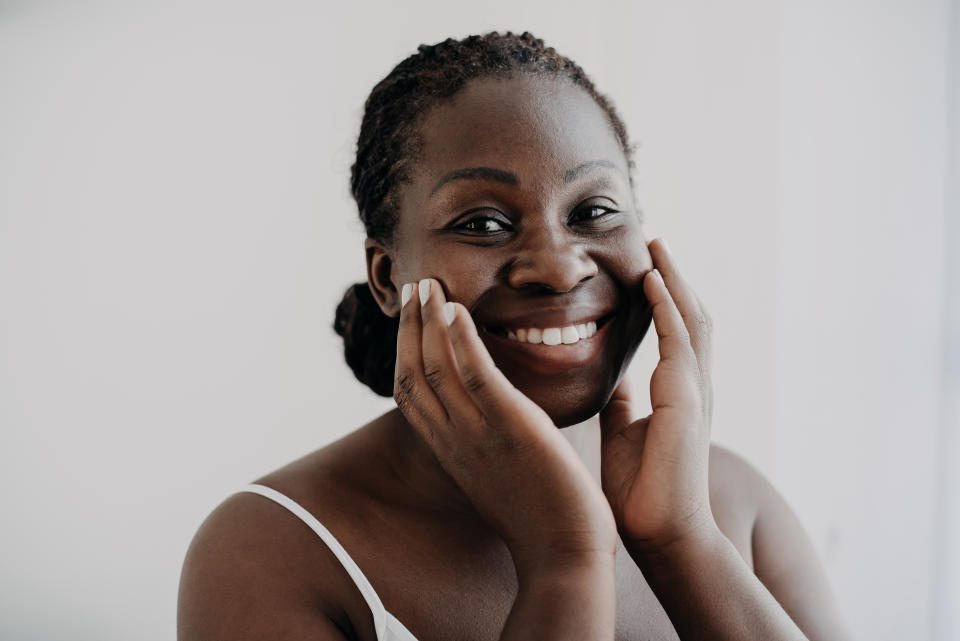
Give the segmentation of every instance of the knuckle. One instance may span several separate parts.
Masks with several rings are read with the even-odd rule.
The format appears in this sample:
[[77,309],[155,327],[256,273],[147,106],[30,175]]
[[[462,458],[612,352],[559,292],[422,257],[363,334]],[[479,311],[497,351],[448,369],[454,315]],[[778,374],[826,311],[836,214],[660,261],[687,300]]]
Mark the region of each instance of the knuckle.
[[695,315],[694,322],[698,332],[709,332],[710,330],[711,321],[708,315],[705,312],[701,311]]
[[462,383],[465,389],[470,393],[475,394],[482,393],[486,388],[486,381],[481,371],[473,365],[465,364],[461,366],[460,373]]
[[432,362],[430,363],[424,362],[424,376],[426,381],[433,389],[438,390],[443,387],[445,380],[445,373],[442,367],[438,363]]
[[415,390],[415,384],[412,372],[406,371],[396,373],[393,396],[395,401],[402,411],[411,406],[413,402],[413,398]]
[[414,408],[412,401],[408,395],[395,393],[394,396],[395,403],[402,414],[409,419],[409,417]]

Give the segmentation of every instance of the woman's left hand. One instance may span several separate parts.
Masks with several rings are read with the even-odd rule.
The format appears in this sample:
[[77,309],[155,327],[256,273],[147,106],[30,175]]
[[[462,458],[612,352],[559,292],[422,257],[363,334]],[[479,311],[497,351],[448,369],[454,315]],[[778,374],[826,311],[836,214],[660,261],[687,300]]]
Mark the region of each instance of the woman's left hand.
[[683,278],[664,242],[656,238],[647,245],[656,268],[645,275],[641,286],[653,310],[653,322],[657,331],[660,359],[650,381],[652,415],[635,420],[634,401],[626,378],[621,382],[601,414],[601,486],[613,510],[621,538],[631,551],[655,551],[691,537],[713,534],[716,528],[709,501],[708,466],[712,401],[710,374],[712,358],[712,321],[696,295]]

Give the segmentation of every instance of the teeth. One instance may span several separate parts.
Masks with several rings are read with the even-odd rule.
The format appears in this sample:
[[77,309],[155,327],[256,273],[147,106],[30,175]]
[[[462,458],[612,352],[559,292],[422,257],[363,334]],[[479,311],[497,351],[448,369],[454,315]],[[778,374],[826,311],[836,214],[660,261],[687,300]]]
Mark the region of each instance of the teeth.
[[562,333],[560,328],[547,328],[543,330],[543,344],[548,345],[559,345],[562,341]]
[[597,331],[596,321],[590,321],[585,323],[563,327],[543,328],[524,328],[507,331],[507,336],[510,340],[535,344],[555,345],[566,344],[574,344],[584,339],[592,337]]

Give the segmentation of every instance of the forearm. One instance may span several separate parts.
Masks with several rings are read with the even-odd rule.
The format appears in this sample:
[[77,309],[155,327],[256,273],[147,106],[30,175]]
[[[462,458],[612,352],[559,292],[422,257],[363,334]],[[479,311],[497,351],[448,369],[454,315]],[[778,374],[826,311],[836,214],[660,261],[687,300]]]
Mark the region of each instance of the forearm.
[[731,542],[718,529],[693,540],[679,543],[666,550],[644,550],[625,544],[628,550],[667,613],[681,640],[742,641],[777,639],[783,641],[808,641],[806,637],[747,565]]
[[610,641],[614,640],[616,595],[615,588],[615,563],[612,555],[575,567],[553,568],[545,572],[530,573],[518,576],[519,588],[518,595],[500,637],[502,641],[527,641],[531,639],[572,640]]

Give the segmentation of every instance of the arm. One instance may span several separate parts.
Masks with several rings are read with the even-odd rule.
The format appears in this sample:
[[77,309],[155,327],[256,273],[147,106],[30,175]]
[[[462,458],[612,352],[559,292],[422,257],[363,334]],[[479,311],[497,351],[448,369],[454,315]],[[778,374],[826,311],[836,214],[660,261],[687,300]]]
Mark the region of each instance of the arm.
[[779,493],[756,471],[750,470],[754,478],[752,485],[760,491],[761,499],[752,531],[753,572],[719,528],[708,529],[702,536],[678,541],[663,549],[649,551],[631,545],[628,549],[670,617],[681,639],[808,639],[812,641],[841,641],[849,638],[813,546],[798,520]]
[[519,591],[500,637],[501,641],[526,641],[530,639],[568,639],[572,640],[613,638],[614,630],[616,594],[615,589],[615,564],[613,556],[602,555],[581,565],[567,565],[563,568],[554,568],[542,573],[527,573],[518,575]]
[[755,574],[811,641],[846,640],[851,638],[843,622],[841,614],[814,546],[799,520],[777,490],[759,473],[755,472],[762,493],[759,510],[753,527],[752,546]]
[[752,640],[781,640],[802,641],[807,639],[760,581],[750,570],[730,541],[716,528],[687,539],[679,539],[668,546],[657,549],[644,549],[627,545],[628,550],[666,611],[681,639]]
[[[724,536],[737,543],[738,563],[750,570],[810,641],[845,641],[851,638],[846,629],[815,549],[803,527],[784,499],[763,474],[743,458],[721,446],[713,444],[710,450],[710,501]],[[718,598],[724,611],[729,608],[728,579],[721,573],[722,564],[708,558],[701,560],[723,585]],[[670,569],[669,563],[662,563],[661,573],[665,572],[668,583],[673,572],[682,577],[691,572],[683,568]],[[632,556],[638,564],[657,565],[657,558],[647,559],[642,549]],[[644,573],[651,585],[658,570],[650,567]],[[704,627],[694,621],[687,621],[700,634]],[[688,617],[697,610],[689,606],[682,616]],[[723,548],[734,546],[722,541]],[[663,595],[660,600],[665,601],[670,597]]]

